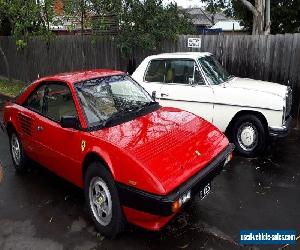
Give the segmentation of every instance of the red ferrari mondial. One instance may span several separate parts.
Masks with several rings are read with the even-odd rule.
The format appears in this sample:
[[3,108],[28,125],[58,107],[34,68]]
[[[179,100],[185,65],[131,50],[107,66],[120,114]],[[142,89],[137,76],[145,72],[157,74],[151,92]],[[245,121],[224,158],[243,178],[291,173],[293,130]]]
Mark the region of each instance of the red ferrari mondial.
[[12,159],[17,172],[24,172],[29,159],[36,161],[67,180],[84,189],[88,210],[98,230],[107,237],[113,237],[123,230],[126,221],[151,230],[160,230],[191,198],[198,197],[202,198],[210,191],[210,183],[230,159],[233,147],[219,130],[207,121],[191,113],[176,108],[162,107],[138,84],[131,78],[122,72],[109,70],[93,70],[84,72],[66,73],[40,79],[31,84],[15,101],[7,104],[4,111],[3,125],[9,136]]

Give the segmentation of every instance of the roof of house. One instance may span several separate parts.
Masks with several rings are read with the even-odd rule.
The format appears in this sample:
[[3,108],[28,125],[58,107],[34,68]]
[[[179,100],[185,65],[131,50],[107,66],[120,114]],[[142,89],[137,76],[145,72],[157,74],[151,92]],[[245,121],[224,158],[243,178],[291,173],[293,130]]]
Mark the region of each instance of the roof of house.
[[[182,9],[191,16],[193,24],[196,25],[211,26],[213,25],[213,21],[212,18],[213,14],[201,8],[185,8],[187,9]],[[224,13],[220,12],[219,12],[215,14],[214,19],[214,23],[221,21],[229,20],[229,19]]]
[[209,29],[222,29],[222,31],[239,31],[243,30],[243,26],[241,26],[240,21],[236,20],[227,20],[225,21],[220,21],[218,22],[213,26]]

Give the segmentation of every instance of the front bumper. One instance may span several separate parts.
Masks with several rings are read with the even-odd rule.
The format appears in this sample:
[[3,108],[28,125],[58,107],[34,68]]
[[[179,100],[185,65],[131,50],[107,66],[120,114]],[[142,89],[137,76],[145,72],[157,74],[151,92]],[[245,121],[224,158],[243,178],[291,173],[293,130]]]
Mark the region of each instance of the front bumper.
[[144,212],[155,215],[164,216],[169,216],[173,214],[172,207],[173,203],[179,199],[183,195],[189,191],[191,191],[191,195],[192,197],[198,194],[201,189],[216,176],[220,173],[224,166],[225,162],[229,155],[234,149],[234,144],[229,144],[226,149],[217,156],[209,165],[202,169],[196,174],[189,179],[180,186],[173,191],[167,195],[159,195],[148,193],[144,191],[125,185],[121,183],[117,183],[117,187],[121,203],[123,206],[127,207]]
[[292,118],[293,117],[289,116],[286,121],[285,124],[281,127],[269,127],[269,135],[272,137],[279,137],[279,138],[288,136],[289,132],[291,128]]

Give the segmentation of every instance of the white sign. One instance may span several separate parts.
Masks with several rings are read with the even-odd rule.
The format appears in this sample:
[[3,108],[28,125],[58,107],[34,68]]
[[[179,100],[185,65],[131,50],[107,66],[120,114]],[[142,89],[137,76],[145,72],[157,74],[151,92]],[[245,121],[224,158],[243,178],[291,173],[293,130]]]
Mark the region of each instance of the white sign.
[[201,48],[201,38],[188,38],[188,47],[191,48]]

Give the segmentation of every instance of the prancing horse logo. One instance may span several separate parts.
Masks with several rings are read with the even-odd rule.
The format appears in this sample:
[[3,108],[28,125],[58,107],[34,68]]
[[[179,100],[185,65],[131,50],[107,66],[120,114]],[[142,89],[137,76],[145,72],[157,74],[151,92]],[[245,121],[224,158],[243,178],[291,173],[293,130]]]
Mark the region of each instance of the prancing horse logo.
[[196,149],[195,153],[197,156],[201,156],[201,153],[197,150]]
[[85,149],[86,145],[86,141],[82,140],[81,145],[81,147],[82,153]]

